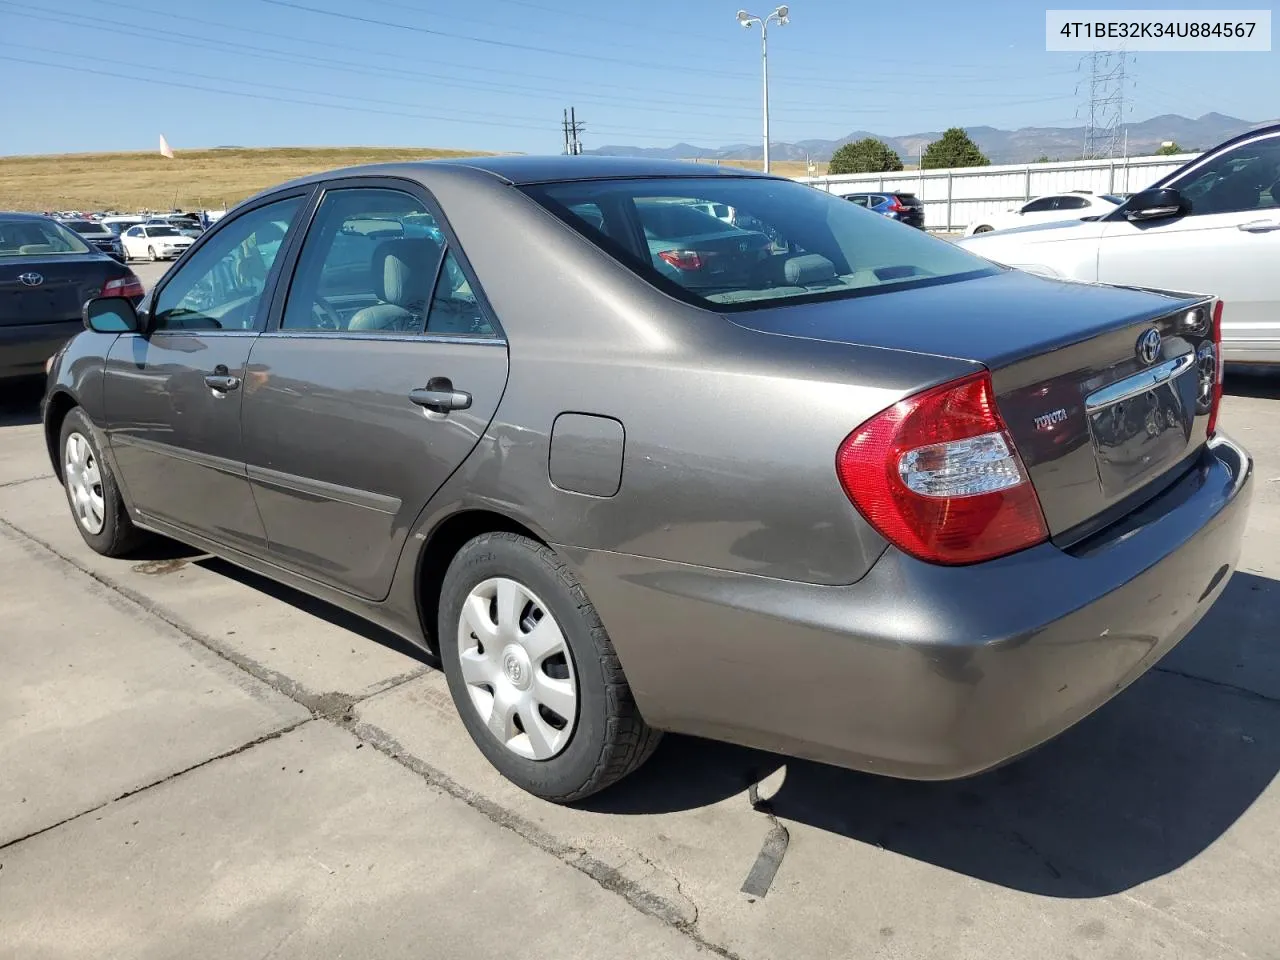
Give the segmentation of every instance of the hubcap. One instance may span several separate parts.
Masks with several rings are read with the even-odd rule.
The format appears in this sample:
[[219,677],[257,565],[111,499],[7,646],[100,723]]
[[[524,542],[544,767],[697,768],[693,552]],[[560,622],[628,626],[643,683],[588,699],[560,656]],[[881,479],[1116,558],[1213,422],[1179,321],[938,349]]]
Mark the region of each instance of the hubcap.
[[492,578],[477,585],[465,600],[458,623],[461,671],[472,705],[492,735],[508,749],[528,760],[548,760],[566,748],[576,725],[578,701],[573,664],[562,631],[543,602],[525,586],[510,578]]
[[64,461],[64,472],[65,482],[77,520],[86,531],[94,535],[102,531],[105,521],[105,507],[100,470],[92,449],[85,437],[77,432],[69,435],[67,440]]

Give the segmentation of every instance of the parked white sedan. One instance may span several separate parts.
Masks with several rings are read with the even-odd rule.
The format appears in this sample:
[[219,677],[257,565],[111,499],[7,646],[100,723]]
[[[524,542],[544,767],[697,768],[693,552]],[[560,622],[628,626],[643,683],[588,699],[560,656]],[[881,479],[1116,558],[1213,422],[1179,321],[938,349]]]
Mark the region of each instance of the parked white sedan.
[[126,260],[146,259],[150,260],[177,259],[194,242],[191,237],[183,236],[175,227],[150,224],[145,224],[132,227],[122,233],[121,238]]
[[1070,191],[1063,193],[1042,196],[1002,213],[987,214],[969,224],[965,231],[966,236],[1041,223],[1078,220],[1087,217],[1100,216],[1113,212],[1122,202],[1121,198],[1111,195],[1096,195],[1083,191]]
[[1101,220],[1037,225],[962,238],[958,244],[995,262],[1051,277],[1211,294],[1224,300],[1222,335],[1225,361],[1243,363],[1280,364],[1280,187],[1280,123],[1236,137],[1203,154],[1131,198]]

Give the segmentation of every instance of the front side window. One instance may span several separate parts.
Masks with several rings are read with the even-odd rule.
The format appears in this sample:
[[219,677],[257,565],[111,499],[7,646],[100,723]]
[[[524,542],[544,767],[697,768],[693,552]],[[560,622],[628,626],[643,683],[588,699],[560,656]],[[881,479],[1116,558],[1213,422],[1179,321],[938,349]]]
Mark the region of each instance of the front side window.
[[321,203],[303,244],[280,328],[324,332],[352,332],[394,334],[421,333],[443,254],[443,243],[438,225],[419,199],[402,191],[379,188],[352,188],[329,191]]
[[55,221],[35,219],[0,219],[0,256],[41,256],[63,254],[80,254],[90,252],[90,248],[73,232]]
[[254,330],[258,323],[262,297],[272,266],[304,198],[293,197],[269,204],[244,214],[231,221],[205,242],[160,291],[154,309],[154,330]]
[[1280,207],[1280,137],[1270,137],[1227,150],[1180,178],[1171,181],[1168,186],[1178,189],[1191,204],[1191,215],[1200,215],[1245,212]]
[[[911,286],[954,281],[997,273],[1001,269],[947,242],[858,209],[848,201],[794,182],[752,177],[720,176],[700,178],[606,179],[530,185],[523,188],[528,195],[655,286],[686,301],[720,310],[737,310],[788,302],[871,294]],[[732,222],[722,221],[704,210],[719,204],[733,211]]]

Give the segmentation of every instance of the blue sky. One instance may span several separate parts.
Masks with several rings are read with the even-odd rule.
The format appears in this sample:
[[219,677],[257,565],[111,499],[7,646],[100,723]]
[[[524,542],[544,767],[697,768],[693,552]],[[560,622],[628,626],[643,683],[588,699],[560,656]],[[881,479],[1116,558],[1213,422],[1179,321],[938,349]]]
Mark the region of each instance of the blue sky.
[[[559,152],[561,108],[575,105],[587,148],[608,144],[664,146],[681,140],[707,147],[758,141],[760,128],[759,33],[736,25],[737,0],[648,0],[642,5],[578,0],[291,0],[0,0],[0,63],[8,102],[24,120],[3,125],[0,154],[153,148],[160,132],[178,149],[220,145],[378,145]],[[1080,55],[1044,51],[1044,5],[1010,0],[912,0],[890,3],[796,0],[788,27],[770,29],[771,139],[837,138],[859,128],[895,136],[958,125],[1078,126]],[[1278,54],[1138,54],[1127,120],[1174,112],[1195,116],[1214,110],[1253,121],[1280,116],[1273,92],[1280,87]],[[761,4],[750,12],[765,15],[774,5]],[[1126,8],[1093,0],[1091,8]]]

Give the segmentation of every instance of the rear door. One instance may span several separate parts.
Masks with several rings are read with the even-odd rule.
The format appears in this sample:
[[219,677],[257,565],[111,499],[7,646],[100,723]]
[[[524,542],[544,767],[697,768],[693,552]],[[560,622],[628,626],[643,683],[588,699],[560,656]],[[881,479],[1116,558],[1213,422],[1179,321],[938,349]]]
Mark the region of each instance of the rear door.
[[258,554],[265,550],[265,537],[246,479],[240,424],[245,367],[254,340],[263,326],[278,270],[279,254],[310,192],[302,190],[250,207],[209,235],[195,253],[162,281],[144,311],[145,333],[120,335],[108,353],[104,378],[104,407],[109,441],[123,482],[135,508],[145,515],[227,546]]
[[432,199],[418,184],[382,178],[332,182],[319,202],[294,265],[287,295],[269,329],[254,344],[246,377],[243,430],[248,475],[264,523],[273,562],[356,595],[374,599],[385,598],[408,531],[432,495],[469,455],[485,432],[504,390],[507,374],[507,347],[463,256]]
[[1191,214],[1167,220],[1136,222],[1120,219],[1106,223],[1099,249],[1098,278],[1102,282],[1146,285],[1211,294],[1224,300],[1223,327],[1224,355],[1227,360],[1280,360],[1280,287],[1275,270],[1280,261],[1280,135],[1273,134],[1227,148],[1165,185],[1179,189],[1191,202]]

